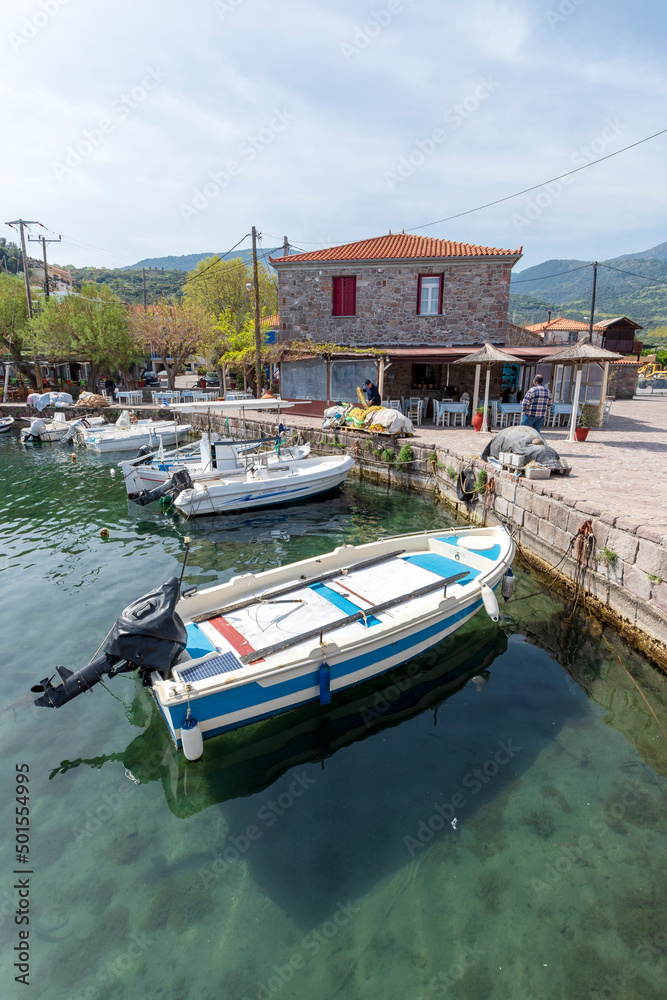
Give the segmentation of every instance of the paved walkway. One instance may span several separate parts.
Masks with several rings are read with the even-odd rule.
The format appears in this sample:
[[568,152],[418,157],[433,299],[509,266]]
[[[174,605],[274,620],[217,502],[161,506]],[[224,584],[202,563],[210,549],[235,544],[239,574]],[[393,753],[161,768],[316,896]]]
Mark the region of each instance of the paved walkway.
[[[667,533],[667,398],[645,397],[614,402],[607,425],[602,428],[591,428],[586,442],[566,443],[567,428],[545,429],[543,433],[544,439],[571,463],[572,471],[569,477],[553,476],[544,485],[567,502],[589,501],[591,513],[599,512],[606,522],[633,531],[640,525],[647,526],[642,534],[657,541]],[[477,456],[491,437],[474,432],[471,428],[440,428],[428,422],[416,427],[415,441],[429,447],[433,445],[462,457]],[[290,426],[319,427],[320,421],[285,413]]]

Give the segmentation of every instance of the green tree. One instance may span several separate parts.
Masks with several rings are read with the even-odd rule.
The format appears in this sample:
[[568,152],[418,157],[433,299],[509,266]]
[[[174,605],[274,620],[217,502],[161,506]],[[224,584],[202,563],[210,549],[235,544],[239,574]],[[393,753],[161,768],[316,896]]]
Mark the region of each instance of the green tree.
[[[222,260],[218,258],[209,258],[200,262],[194,270],[189,273],[183,288],[184,300],[197,302],[217,318],[225,312],[237,332],[241,331],[248,315],[253,313],[254,305],[252,288],[253,276],[252,267],[237,260]],[[273,274],[260,262],[258,269],[260,315],[271,315],[277,311],[278,303],[277,282]]]
[[24,281],[22,277],[0,273],[0,347],[3,355],[7,355],[17,369],[35,386],[34,365],[23,356],[29,341],[28,312]]
[[22,255],[20,247],[12,242],[8,242],[5,237],[0,237],[0,267],[6,268],[6,272],[17,274],[23,271]]
[[32,345],[35,349],[64,359],[68,358],[89,363],[91,367],[86,387],[93,391],[101,372],[119,370],[126,372],[138,356],[137,344],[129,328],[127,312],[123,304],[103,285],[82,285],[81,293],[68,295],[59,300],[54,296],[44,301],[43,307],[30,323]]
[[146,309],[134,309],[131,315],[131,326],[135,340],[146,354],[151,351],[158,353],[167,372],[169,388],[173,390],[175,375],[179,373],[185,363],[192,355],[201,353],[202,346],[209,335],[212,322],[211,316],[199,303],[191,301],[178,304],[163,299]]

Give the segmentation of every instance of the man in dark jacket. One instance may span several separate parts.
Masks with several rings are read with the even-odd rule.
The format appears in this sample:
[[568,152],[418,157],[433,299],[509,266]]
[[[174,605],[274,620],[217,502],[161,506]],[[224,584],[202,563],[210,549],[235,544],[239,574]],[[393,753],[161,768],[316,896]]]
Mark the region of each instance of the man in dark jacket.
[[368,378],[364,385],[364,391],[367,397],[369,407],[370,406],[381,406],[381,398],[377,387]]

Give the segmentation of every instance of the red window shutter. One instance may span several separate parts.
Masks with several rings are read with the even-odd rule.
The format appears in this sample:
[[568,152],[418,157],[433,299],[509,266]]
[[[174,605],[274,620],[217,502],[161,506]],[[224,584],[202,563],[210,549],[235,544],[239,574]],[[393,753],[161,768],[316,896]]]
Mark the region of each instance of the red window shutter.
[[421,304],[422,282],[422,277],[420,274],[418,277],[417,302],[417,315],[421,315]]
[[333,316],[339,316],[343,314],[343,279],[339,278],[333,278]]
[[440,274],[439,279],[439,299],[438,314],[442,315],[443,298],[444,276]]
[[345,315],[352,316],[356,315],[356,277],[349,277],[345,279]]
[[351,316],[356,315],[356,277],[343,277],[333,278],[333,316]]

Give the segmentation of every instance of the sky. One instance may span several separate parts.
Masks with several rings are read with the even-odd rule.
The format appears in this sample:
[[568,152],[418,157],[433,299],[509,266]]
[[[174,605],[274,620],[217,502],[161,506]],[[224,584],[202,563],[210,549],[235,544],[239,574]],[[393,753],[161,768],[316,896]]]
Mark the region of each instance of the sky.
[[[12,0],[0,12],[3,218],[0,223],[20,218],[41,223],[32,235],[62,236],[62,243],[49,245],[49,260],[62,265],[124,267],[146,257],[227,251],[257,227],[263,249],[281,244],[285,234],[293,247],[309,250],[403,230],[461,242],[524,250],[517,271],[549,259],[604,259],[643,250],[667,240],[665,185],[666,134],[535,191],[479,211],[472,210],[611,154],[667,127],[667,62],[664,57],[667,10],[656,0],[631,4],[617,0],[232,0],[113,0]],[[14,230],[0,224],[0,234],[16,242]]]

